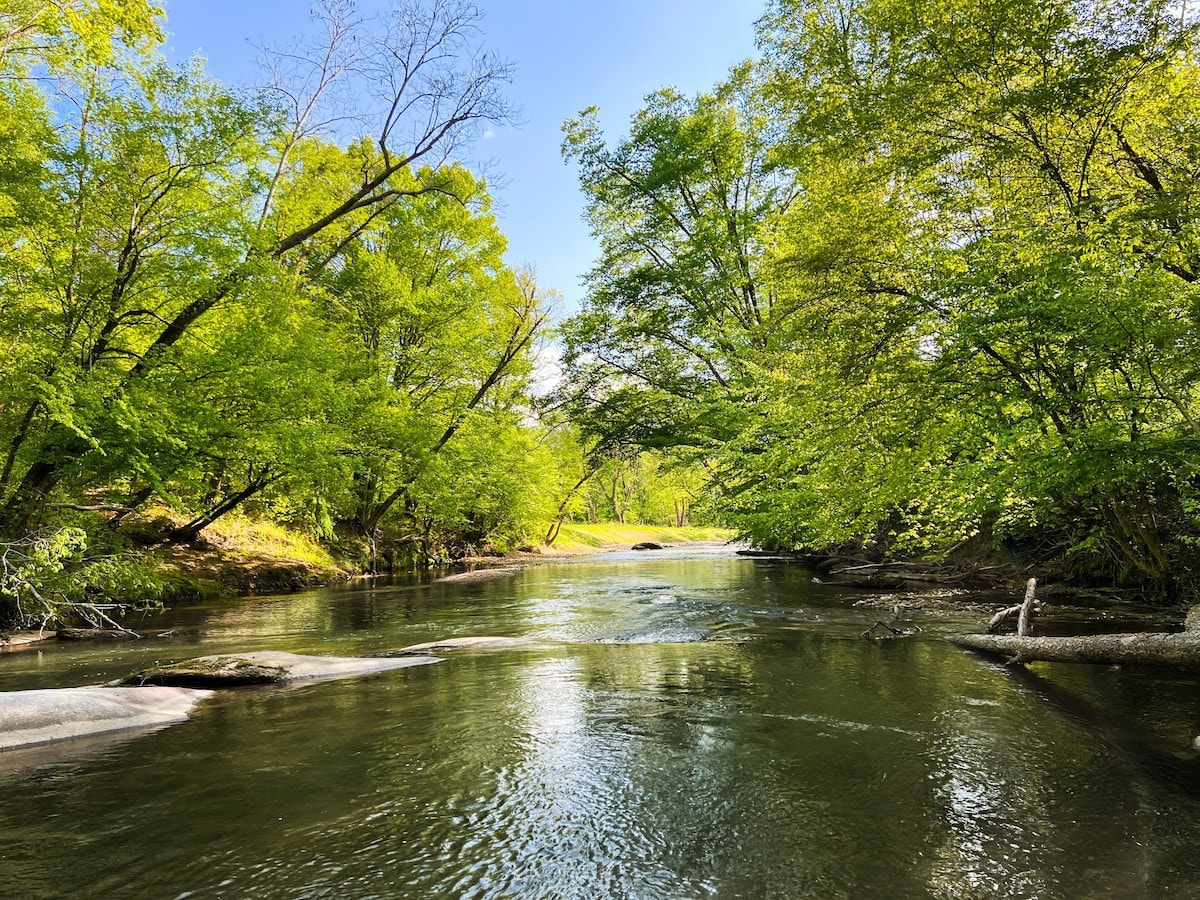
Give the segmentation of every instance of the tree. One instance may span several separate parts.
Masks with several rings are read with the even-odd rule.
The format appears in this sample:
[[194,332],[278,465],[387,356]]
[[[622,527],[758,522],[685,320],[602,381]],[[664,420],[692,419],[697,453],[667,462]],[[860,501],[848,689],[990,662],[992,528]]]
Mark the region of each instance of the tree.
[[[739,140],[714,145],[702,98],[686,110],[668,93],[652,96],[625,139],[609,151],[583,118],[568,125],[568,149],[578,161],[603,251],[584,310],[566,329],[570,360],[584,385],[578,421],[615,442],[650,450],[668,443],[693,446],[742,532],[763,544],[824,549],[847,543],[879,552],[939,554],[977,535],[1036,559],[1053,558],[1079,572],[1138,579],[1157,591],[1172,590],[1194,551],[1196,472],[1195,287],[1199,265],[1194,233],[1196,88],[1195,35],[1167,3],[941,0],[916,6],[876,0],[777,0],[759,25],[766,61],[752,78],[743,68],[715,94],[756,115],[727,115]],[[749,204],[718,202],[721,165],[754,159]],[[733,272],[756,306],[724,307]]]
[[347,255],[346,264],[327,281],[330,317],[357,342],[373,387],[357,431],[366,437],[358,453],[356,521],[362,533],[371,537],[389,511],[412,500],[410,492],[432,460],[444,451],[460,431],[492,405],[505,412],[523,395],[532,345],[548,314],[543,297],[531,272],[514,272],[503,263],[504,240],[496,225],[484,186],[463,170],[456,171],[456,197],[433,194],[395,205],[365,233],[365,243]]
[[[507,115],[497,89],[509,75],[507,66],[475,49],[477,12],[466,3],[400,4],[376,22],[354,18],[337,2],[318,8],[318,20],[326,26],[325,52],[292,54],[300,80],[287,95],[296,102],[274,113],[247,108],[190,72],[172,75],[160,66],[144,69],[124,60],[116,70],[98,70],[74,106],[59,104],[72,140],[61,140],[43,167],[52,184],[53,239],[49,243],[34,233],[47,220],[28,218],[13,243],[12,267],[30,270],[25,253],[40,253],[34,272],[52,280],[13,305],[19,318],[41,303],[53,303],[50,340],[23,355],[40,358],[28,365],[24,408],[14,414],[15,438],[8,450],[0,512],[0,532],[20,535],[63,480],[94,479],[108,451],[102,436],[119,430],[115,417],[137,418],[136,401],[160,371],[179,365],[213,311],[251,301],[257,280],[290,277],[296,287],[338,261],[376,217],[403,199],[436,193],[453,194],[454,176],[442,163],[477,125]],[[358,95],[370,98],[376,124],[374,136],[347,151],[355,169],[323,167],[316,145],[320,105],[350,81]],[[110,93],[120,98],[99,136],[93,115]],[[107,209],[92,202],[95,186],[114,202]],[[82,312],[75,303],[81,278],[88,281]],[[121,121],[118,107],[128,107],[133,121]],[[120,187],[132,183],[142,189],[124,193]]]
[[[1103,557],[1163,584],[1178,565],[1162,545],[1167,533],[1192,531],[1178,491],[1194,477],[1184,447],[1194,439],[1186,365],[1173,348],[1189,346],[1194,334],[1187,294],[1194,250],[1173,204],[1192,190],[1186,177],[1165,186],[1158,168],[1182,175],[1179,162],[1192,151],[1169,136],[1194,102],[1195,73],[1185,49],[1193,39],[1162,4],[945,3],[909,10],[878,4],[778,4],[770,20],[777,94],[791,112],[794,136],[819,122],[887,179],[890,202],[901,201],[908,214],[891,233],[911,263],[892,267],[886,281],[860,267],[841,268],[898,298],[875,316],[877,334],[894,342],[885,371],[868,372],[860,408],[868,428],[894,417],[911,436],[921,424],[922,440],[896,442],[899,469],[918,448],[919,471],[893,509],[907,531],[956,527],[960,536],[979,528],[1021,538],[1057,520],[1064,550]],[[1154,160],[1134,146],[1154,133]],[[816,141],[800,138],[792,152],[809,152]]]
[[752,384],[755,355],[766,349],[785,314],[760,279],[761,248],[770,240],[771,213],[790,202],[792,187],[787,172],[769,166],[767,120],[757,101],[750,72],[744,68],[712,94],[688,99],[669,89],[650,95],[647,107],[634,118],[629,136],[610,149],[605,143],[592,108],[565,125],[564,154],[578,163],[593,233],[601,240],[602,256],[589,276],[586,308],[563,327],[567,363],[577,401],[576,417],[606,445],[667,446],[678,444],[710,447],[736,434],[738,399]]

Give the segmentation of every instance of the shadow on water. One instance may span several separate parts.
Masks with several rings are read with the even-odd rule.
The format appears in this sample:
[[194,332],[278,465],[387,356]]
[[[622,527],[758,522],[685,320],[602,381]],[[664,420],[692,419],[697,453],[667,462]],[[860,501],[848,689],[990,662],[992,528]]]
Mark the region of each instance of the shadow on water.
[[1135,720],[1118,707],[1097,703],[1024,666],[1009,666],[993,662],[988,664],[1001,672],[1022,688],[1029,691],[1067,720],[1080,728],[1087,736],[1120,756],[1134,772],[1164,788],[1200,799],[1200,755],[1187,743],[1174,739],[1175,751],[1164,748],[1164,737],[1148,732],[1144,722]]

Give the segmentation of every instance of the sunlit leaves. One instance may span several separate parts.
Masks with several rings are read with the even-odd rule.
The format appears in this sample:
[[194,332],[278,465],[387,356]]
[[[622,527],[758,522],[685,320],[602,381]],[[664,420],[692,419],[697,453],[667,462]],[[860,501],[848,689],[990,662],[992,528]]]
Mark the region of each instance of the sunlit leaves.
[[[758,541],[816,548],[850,542],[892,552],[938,553],[978,534],[1051,556],[1067,554],[1074,566],[1172,588],[1197,525],[1188,500],[1197,476],[1196,284],[1200,277],[1196,240],[1197,124],[1195,37],[1168,3],[941,0],[920,4],[874,0],[776,0],[759,25],[766,61],[743,109],[770,109],[773,116],[734,118],[746,135],[739,146],[696,104],[656,94],[615,149],[605,147],[586,114],[568,128],[568,149],[579,161],[605,251],[585,309],[568,331],[577,372],[594,378],[591,413],[599,431],[654,446],[652,389],[679,392],[669,426],[684,444],[708,435],[707,456],[734,520]],[[707,186],[715,147],[729,159],[757,141],[764,151],[760,182],[787,189],[737,217],[690,218]],[[757,296],[770,299],[760,331],[684,303],[694,285],[718,299],[730,268],[693,264],[726,258],[715,221],[755,238],[745,246]],[[719,442],[695,426],[704,397],[720,397],[729,437]],[[697,347],[709,351],[730,391],[712,392],[695,363]]]

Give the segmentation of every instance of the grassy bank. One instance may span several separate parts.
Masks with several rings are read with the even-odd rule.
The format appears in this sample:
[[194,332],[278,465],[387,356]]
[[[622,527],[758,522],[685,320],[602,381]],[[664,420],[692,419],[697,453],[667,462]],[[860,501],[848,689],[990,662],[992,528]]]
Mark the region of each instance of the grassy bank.
[[[147,551],[147,560],[168,586],[167,596],[178,598],[286,591],[333,583],[361,573],[356,563],[338,556],[335,550],[302,533],[271,522],[243,517],[229,517],[211,525],[195,546],[160,546]],[[553,547],[535,550],[547,556],[582,554],[611,549],[626,549],[637,543],[649,541],[667,545],[701,541],[727,541],[734,535],[726,529],[698,527],[679,528],[602,523],[564,525]]]
[[198,597],[287,591],[333,583],[359,574],[356,565],[335,556],[330,549],[305,534],[268,521],[239,517],[230,517],[213,524],[202,533],[202,540],[193,545],[177,546],[164,545],[148,550],[148,557],[156,571],[169,586],[168,595]]
[[[278,592],[334,583],[360,573],[354,562],[338,557],[330,548],[303,534],[274,523],[247,518],[231,518],[215,523],[203,532],[203,540],[195,545],[174,547],[164,546],[148,550],[147,559],[169,587],[166,594],[175,598]],[[553,547],[534,550],[548,556],[583,554],[612,549],[627,549],[634,544],[649,541],[667,545],[701,541],[728,541],[734,534],[726,529],[698,527],[679,528],[603,523],[564,525]],[[528,560],[532,554],[524,553],[519,556]]]

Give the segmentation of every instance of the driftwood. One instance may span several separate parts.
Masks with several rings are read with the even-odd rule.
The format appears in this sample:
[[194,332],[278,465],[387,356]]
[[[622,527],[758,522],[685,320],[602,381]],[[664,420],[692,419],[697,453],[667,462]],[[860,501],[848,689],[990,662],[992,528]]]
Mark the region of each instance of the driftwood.
[[1029,636],[1030,621],[1033,615],[1041,611],[1040,604],[1035,597],[1037,578],[1030,578],[1027,583],[1025,599],[1022,603],[1001,610],[994,615],[987,625],[987,632],[992,635],[999,630],[1004,621],[1013,616],[1018,616],[1017,635],[1022,637]]
[[65,627],[57,630],[56,634],[57,640],[68,641],[118,641],[138,639],[142,636],[131,630],[123,628],[71,628]]
[[991,635],[963,635],[950,638],[952,643],[968,649],[1007,656],[1014,665],[1035,661],[1111,664],[1136,664],[1168,666],[1186,671],[1200,672],[1200,632],[1177,633],[1134,633],[1069,637],[1026,637]]
[[1167,666],[1188,672],[1200,672],[1200,607],[1195,607],[1188,616],[1185,631],[1178,633],[1133,633],[1063,637],[1040,637],[974,634],[951,637],[950,642],[964,648],[1009,657],[1010,664],[1022,664],[1035,661]]
[[[875,640],[909,636],[921,632],[920,626],[902,620],[902,612],[900,606],[896,605],[893,609],[893,616],[890,622],[878,620],[862,633],[859,637],[869,640]],[[883,629],[880,633],[876,635],[876,628]]]

